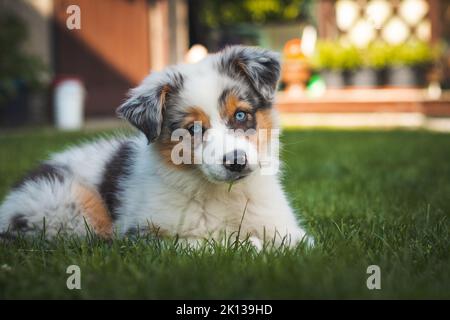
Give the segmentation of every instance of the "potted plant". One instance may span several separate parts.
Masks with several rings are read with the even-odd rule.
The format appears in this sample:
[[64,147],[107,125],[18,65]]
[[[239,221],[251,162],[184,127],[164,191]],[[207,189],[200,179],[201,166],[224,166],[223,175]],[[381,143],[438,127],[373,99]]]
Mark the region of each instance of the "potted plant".
[[301,50],[301,40],[297,38],[287,41],[283,50],[283,61],[281,71],[281,77],[282,81],[285,85],[285,91],[289,93],[295,92],[299,92],[303,91],[310,76],[310,66],[307,59],[304,55]]
[[345,86],[354,84],[353,78],[356,71],[359,70],[362,64],[362,59],[359,51],[356,47],[349,45],[344,45],[336,41],[327,41],[318,43],[314,60],[315,67],[320,70],[320,73],[327,86],[333,88],[341,88]]
[[398,87],[423,87],[426,83],[426,72],[433,60],[434,55],[434,51],[428,43],[417,41],[412,41],[401,45],[393,46],[390,51],[390,58],[389,65],[387,69],[387,85]]
[[359,50],[361,64],[359,68],[353,71],[351,78],[351,83],[353,86],[366,87],[375,87],[383,85],[386,66],[389,60],[390,50],[389,46],[381,42],[376,42],[371,44],[366,48]]
[[343,57],[342,53],[343,49],[341,45],[337,42],[327,41],[322,41],[317,44],[316,48],[316,52],[313,59],[313,64],[315,69],[319,70],[321,76],[326,83],[327,87],[334,88],[341,88],[345,86],[345,79],[343,65],[342,61]]
[[19,125],[27,122],[29,99],[31,93],[42,88],[41,85],[40,76],[45,69],[42,62],[39,59],[24,52],[22,46],[27,36],[27,31],[24,23],[15,16],[8,14],[2,14],[0,17],[0,47],[3,48],[0,52],[0,123],[3,125]]
[[348,86],[357,87],[375,87],[379,85],[379,77],[378,66],[375,65],[374,61],[372,61],[368,53],[369,49],[368,48],[360,49],[354,46],[349,46],[344,50],[345,58],[345,64],[344,66],[347,71],[348,69],[347,84]]

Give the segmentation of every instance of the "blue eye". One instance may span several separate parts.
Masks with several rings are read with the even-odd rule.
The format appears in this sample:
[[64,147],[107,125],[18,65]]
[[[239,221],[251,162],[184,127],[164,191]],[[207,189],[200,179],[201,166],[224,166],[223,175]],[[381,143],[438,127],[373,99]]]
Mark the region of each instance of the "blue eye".
[[200,133],[202,130],[202,126],[199,124],[195,124],[193,128],[193,132],[196,133]]
[[203,133],[204,129],[201,124],[202,123],[194,123],[189,129],[190,133],[193,135],[197,133]]
[[239,111],[235,113],[235,119],[240,122],[245,121],[247,119],[247,115],[246,113],[242,111]]

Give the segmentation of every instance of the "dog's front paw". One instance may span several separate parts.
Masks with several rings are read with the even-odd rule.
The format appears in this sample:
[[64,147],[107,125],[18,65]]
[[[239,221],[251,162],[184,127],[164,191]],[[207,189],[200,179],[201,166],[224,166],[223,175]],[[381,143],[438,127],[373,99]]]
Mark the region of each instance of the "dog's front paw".
[[288,231],[287,235],[285,237],[286,244],[290,247],[293,247],[301,243],[305,244],[307,248],[313,248],[315,245],[315,241],[313,237],[309,235],[301,228],[296,228],[296,229]]
[[259,252],[263,249],[263,244],[262,240],[261,240],[255,236],[248,237],[250,242],[258,253]]
[[314,248],[315,246],[315,241],[314,237],[313,237],[310,235],[305,235],[303,239],[302,240],[302,241],[306,246],[308,249]]

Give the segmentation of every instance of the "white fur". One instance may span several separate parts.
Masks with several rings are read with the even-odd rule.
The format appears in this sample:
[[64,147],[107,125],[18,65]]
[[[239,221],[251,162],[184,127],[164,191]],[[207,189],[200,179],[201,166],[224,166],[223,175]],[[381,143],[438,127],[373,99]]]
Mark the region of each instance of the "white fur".
[[101,140],[69,149],[64,152],[55,155],[46,163],[55,164],[64,164],[74,172],[76,172],[76,176],[65,174],[63,183],[55,179],[42,179],[26,181],[20,188],[11,192],[0,207],[0,232],[6,232],[10,226],[11,219],[18,214],[23,215],[30,225],[42,229],[45,221],[45,227],[46,235],[53,236],[61,232],[85,235],[86,231],[85,223],[78,204],[75,189],[77,183],[90,186],[95,186],[100,182],[104,165],[119,145],[121,138],[112,140]]
[[283,240],[290,244],[296,244],[305,236],[305,232],[299,227],[294,214],[290,207],[277,177],[260,175],[256,172],[245,179],[234,184],[229,192],[229,185],[216,183],[208,181],[197,171],[185,171],[169,168],[163,163],[152,147],[147,148],[145,138],[137,141],[140,146],[138,155],[133,167],[132,176],[127,180],[121,209],[122,213],[117,223],[119,233],[124,233],[137,225],[146,228],[149,224],[172,234],[178,234],[181,238],[198,239],[211,238],[220,239],[225,235],[236,235],[240,228],[240,238],[253,236],[261,240],[273,241],[279,245]]
[[[119,216],[114,225],[118,234],[122,235],[137,227],[143,230],[160,229],[162,234],[176,235],[191,242],[212,239],[223,241],[225,237],[237,238],[238,234],[240,239],[248,238],[260,250],[264,242],[272,241],[276,244],[295,245],[306,236],[288,202],[277,175],[261,175],[258,165],[253,165],[247,177],[234,183],[229,191],[229,183],[220,183],[227,178],[222,164],[203,164],[193,170],[180,170],[166,164],[153,144],[148,145],[146,137],[141,134],[129,140],[133,142],[134,155],[129,176],[121,182],[120,205],[117,211]],[[73,173],[66,176],[63,182],[42,179],[28,182],[8,195],[0,209],[0,232],[7,231],[13,215],[22,214],[35,226],[40,224],[45,216],[47,234],[54,235],[61,229],[77,234],[84,234],[84,222],[78,208],[70,208],[70,204],[77,202],[73,190],[74,181],[95,189],[101,182],[105,165],[124,139],[118,139],[103,140],[71,149],[51,157],[50,163],[66,165]],[[185,65],[176,67],[185,77],[183,90],[179,95],[180,107],[199,106],[210,118],[211,123],[217,134],[202,145],[217,144],[223,137],[246,150],[250,157],[257,157],[257,152],[248,141],[227,135],[223,120],[220,116],[217,103],[219,95],[226,86],[236,84],[236,80],[214,71],[213,65],[218,56],[211,56],[196,65]],[[164,81],[166,74],[156,73],[151,75],[138,87],[132,91],[132,95],[141,95],[157,83]],[[231,149],[226,141],[224,154]]]

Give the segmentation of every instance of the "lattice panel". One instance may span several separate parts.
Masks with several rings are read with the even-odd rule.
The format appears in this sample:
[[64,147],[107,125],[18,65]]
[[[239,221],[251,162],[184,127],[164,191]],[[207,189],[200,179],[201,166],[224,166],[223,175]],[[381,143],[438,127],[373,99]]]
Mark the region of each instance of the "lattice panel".
[[415,40],[429,41],[431,38],[431,23],[429,17],[429,3],[425,0],[396,0],[392,1],[384,0],[338,0],[335,7],[336,11],[336,21],[340,36],[342,40],[347,41],[359,47],[364,47],[376,40],[381,40],[391,44],[400,44],[410,40]]

